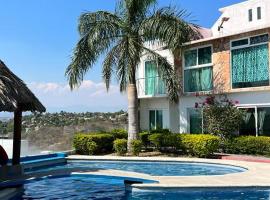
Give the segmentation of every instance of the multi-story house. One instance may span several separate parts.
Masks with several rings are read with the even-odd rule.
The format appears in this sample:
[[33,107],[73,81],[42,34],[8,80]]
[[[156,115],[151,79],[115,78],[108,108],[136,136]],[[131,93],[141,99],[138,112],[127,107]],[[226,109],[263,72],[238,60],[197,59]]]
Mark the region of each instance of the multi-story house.
[[163,56],[170,62],[180,69],[182,80],[182,90],[178,105],[167,100],[166,87],[161,78],[159,78],[156,68],[156,62],[149,59],[148,55],[142,56],[137,77],[138,96],[140,101],[140,129],[145,130],[160,128],[167,128],[174,132],[189,133],[202,133],[202,112],[194,107],[196,102],[201,101],[197,96],[202,98],[211,93],[218,94],[226,94],[229,99],[235,100],[239,101],[238,107],[247,111],[239,132],[240,135],[270,135],[270,101],[269,58],[270,10],[270,0],[249,0],[220,9],[221,15],[211,29],[201,29],[203,38],[198,40],[192,41],[184,45],[184,50],[181,57],[175,59],[169,50],[163,49],[156,46],[150,47]]

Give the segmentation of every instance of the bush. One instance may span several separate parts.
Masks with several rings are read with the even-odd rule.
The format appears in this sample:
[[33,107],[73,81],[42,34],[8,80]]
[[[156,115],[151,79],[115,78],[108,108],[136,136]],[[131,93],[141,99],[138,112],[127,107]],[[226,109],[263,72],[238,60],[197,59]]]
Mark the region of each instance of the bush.
[[98,146],[97,145],[94,141],[88,141],[87,144],[87,154],[89,155],[93,155],[96,151]]
[[163,133],[157,133],[153,134],[148,137],[151,144],[155,146],[155,148],[159,149],[160,150],[166,150],[170,149],[171,150],[175,150],[179,149],[181,145],[179,141],[182,139],[179,136],[179,134],[177,134],[169,132],[165,132]]
[[73,145],[75,149],[78,154],[89,155],[89,153],[93,147],[93,143],[92,143],[92,147],[89,150],[90,142],[94,142],[95,142],[96,146],[96,147],[93,153],[96,154],[104,153],[108,152],[112,152],[113,146],[113,136],[110,134],[95,134],[97,133],[81,134],[80,133],[75,135],[73,141]]
[[261,155],[263,155],[270,156],[270,137],[261,136],[257,137],[253,136],[240,136],[242,137],[237,137],[230,140],[225,144],[225,150],[227,153],[242,154]]
[[149,136],[152,134],[148,132],[143,132],[139,134],[140,138],[141,142],[142,140],[142,145],[146,148],[150,146]]
[[142,147],[142,142],[139,140],[133,140],[131,143],[131,150],[133,155],[138,156],[141,151]]
[[162,140],[162,144],[161,142],[162,147],[165,147],[166,149],[171,148],[174,150],[177,150],[181,148],[181,136],[180,134],[170,133],[172,134],[167,134],[163,135]]
[[154,129],[156,130],[151,130],[150,133],[152,134],[159,133],[163,134],[167,134],[171,133],[169,129]]
[[114,141],[114,145],[113,145],[115,152],[116,150],[117,155],[120,155],[121,156],[127,153],[127,140],[125,139],[117,139]]
[[160,133],[153,133],[155,134],[151,134],[148,138],[151,144],[155,146],[155,148],[160,149],[162,146],[163,135]]
[[183,150],[187,153],[193,156],[202,157],[208,157],[210,156],[219,149],[220,144],[221,140],[219,137],[211,135],[203,134],[194,135],[192,134],[183,134],[179,136],[181,136],[181,140],[180,142],[183,147]]
[[242,123],[245,112],[243,110],[239,109],[234,105],[240,102],[236,101],[233,101],[227,98],[227,96],[220,96],[219,100],[216,96],[211,95],[206,98],[204,102],[200,103],[196,103],[195,106],[197,108],[201,107],[203,111],[204,129],[205,131],[214,135],[219,136],[224,140],[233,137],[235,132],[239,130],[239,125]]
[[111,131],[110,134],[112,134],[114,138],[114,140],[119,139],[127,139],[128,138],[128,134],[126,130],[122,129],[115,129]]

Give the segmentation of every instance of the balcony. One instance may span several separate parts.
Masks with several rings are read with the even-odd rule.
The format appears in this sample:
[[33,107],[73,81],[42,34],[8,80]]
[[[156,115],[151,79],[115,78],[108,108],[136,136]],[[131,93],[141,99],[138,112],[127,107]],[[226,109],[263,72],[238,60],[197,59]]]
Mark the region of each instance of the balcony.
[[163,80],[159,77],[148,77],[146,78],[141,78],[137,79],[137,86],[138,98],[142,98],[159,97],[166,97],[167,95],[166,85],[165,84]]

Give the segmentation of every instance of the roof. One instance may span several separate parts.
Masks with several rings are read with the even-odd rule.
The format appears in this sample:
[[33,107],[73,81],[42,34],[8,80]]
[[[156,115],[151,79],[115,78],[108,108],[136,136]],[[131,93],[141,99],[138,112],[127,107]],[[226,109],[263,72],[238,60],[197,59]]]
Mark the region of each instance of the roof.
[[201,27],[199,27],[198,30],[199,34],[200,32],[201,38],[202,39],[204,39],[209,38],[213,36],[212,31],[212,30],[207,28]]
[[3,112],[1,111],[13,112],[18,109],[18,107],[23,111],[32,111],[45,112],[46,110],[45,108],[37,98],[30,90],[23,81],[19,78],[12,72],[9,69],[0,59],[0,111]]
[[270,28],[270,26],[268,26],[262,25],[264,26],[253,27],[255,28],[246,29],[245,31],[241,31],[230,34],[225,34],[217,36],[203,37],[202,38],[197,40],[193,40],[182,45],[185,46],[191,45],[203,42],[206,42],[222,38],[230,37],[233,36],[245,33],[256,31]]

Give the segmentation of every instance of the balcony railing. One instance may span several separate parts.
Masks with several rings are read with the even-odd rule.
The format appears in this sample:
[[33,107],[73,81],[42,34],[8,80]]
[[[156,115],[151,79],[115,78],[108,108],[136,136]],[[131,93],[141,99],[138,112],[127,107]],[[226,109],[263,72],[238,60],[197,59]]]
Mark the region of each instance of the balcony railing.
[[137,85],[138,97],[147,97],[162,96],[166,96],[167,92],[165,82],[159,77],[148,77],[146,78],[141,78],[137,79]]

